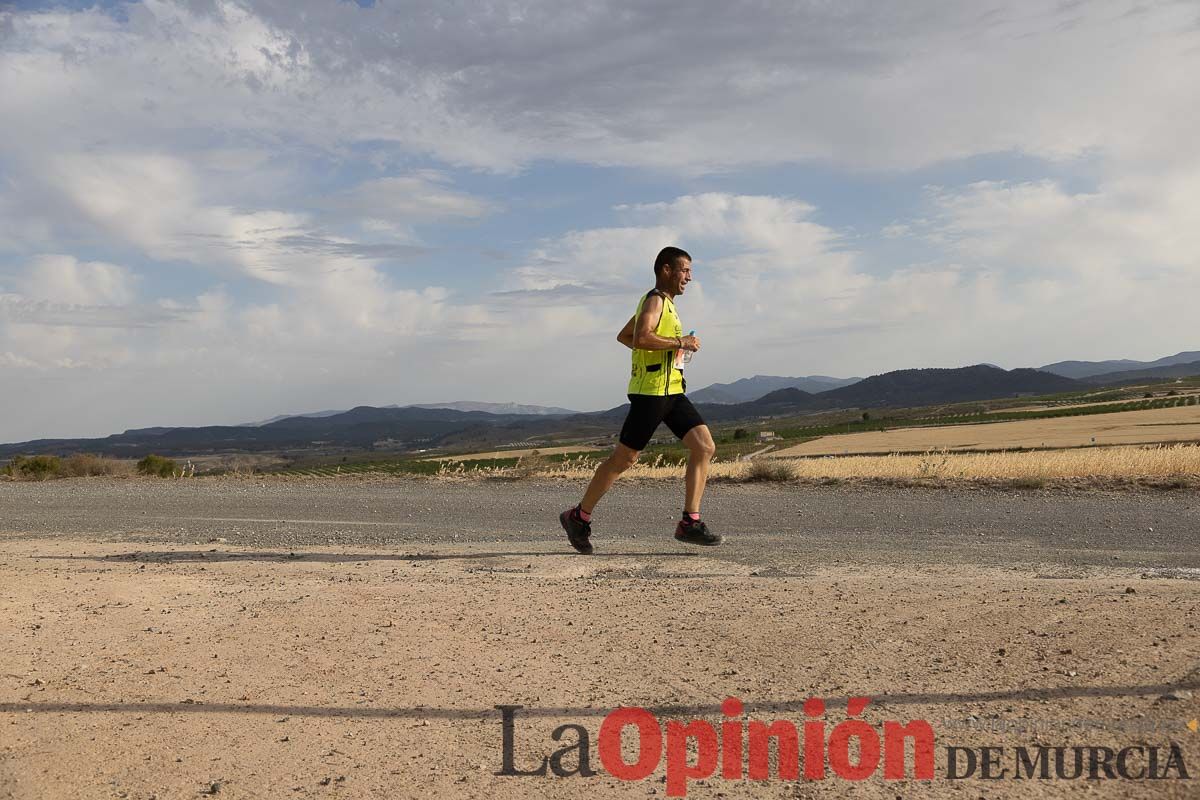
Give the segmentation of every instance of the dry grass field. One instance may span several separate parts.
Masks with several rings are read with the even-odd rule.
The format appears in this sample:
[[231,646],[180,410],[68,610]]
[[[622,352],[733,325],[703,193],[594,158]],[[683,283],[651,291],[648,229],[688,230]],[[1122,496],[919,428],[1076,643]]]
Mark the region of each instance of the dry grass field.
[[[832,456],[816,458],[776,458],[774,453],[749,461],[712,463],[709,479],[739,481],[835,480],[944,481],[990,481],[1041,482],[1061,479],[1148,480],[1158,483],[1174,480],[1192,483],[1200,480],[1200,445],[1178,444],[1065,449],[1029,452],[931,452],[911,454]],[[634,465],[626,474],[626,478],[682,479],[684,467],[659,460]],[[537,475],[580,480],[589,478],[596,462],[580,459],[537,469]],[[478,474],[506,474],[505,469],[481,470]]]
[[602,448],[586,445],[570,445],[567,446],[499,450],[477,453],[463,454],[451,456],[439,456],[421,459],[427,461],[440,461],[456,463],[461,461],[495,459],[530,456],[535,454],[540,455],[548,455],[565,453],[599,452]]
[[1200,441],[1200,406],[1180,406],[1170,408],[1044,419],[1022,420],[977,424],[902,428],[824,437],[771,453],[772,457],[885,453],[1033,448],[1064,448],[1097,445],[1139,444],[1188,441]]

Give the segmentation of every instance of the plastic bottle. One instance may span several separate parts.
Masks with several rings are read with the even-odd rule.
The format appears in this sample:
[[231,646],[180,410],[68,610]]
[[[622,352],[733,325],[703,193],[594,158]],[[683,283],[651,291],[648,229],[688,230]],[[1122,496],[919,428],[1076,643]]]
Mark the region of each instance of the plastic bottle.
[[[682,359],[684,364],[689,364],[695,351],[690,350],[684,350]],[[688,336],[695,336],[695,329],[689,331]]]

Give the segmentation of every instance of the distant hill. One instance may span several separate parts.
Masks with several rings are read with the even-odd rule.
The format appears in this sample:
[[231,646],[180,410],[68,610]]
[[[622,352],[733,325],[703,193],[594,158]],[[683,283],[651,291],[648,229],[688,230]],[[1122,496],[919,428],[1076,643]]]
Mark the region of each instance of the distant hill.
[[[380,407],[391,409],[402,408],[447,409],[462,411],[479,411],[493,414],[526,415],[571,415],[580,413],[569,409],[510,403],[494,403],[470,401],[457,401],[446,403],[414,404],[404,406],[393,404]],[[261,426],[295,417],[316,418],[327,417],[345,413],[345,409],[275,416],[263,421],[251,423],[242,423],[243,426]]]
[[176,429],[172,427],[163,427],[151,427],[136,429],[129,429],[124,432],[126,434],[135,435],[139,434],[144,435],[158,435]]
[[1039,367],[1041,371],[1049,372],[1062,376],[1076,379],[1127,371],[1151,369],[1200,361],[1200,351],[1184,351],[1174,355],[1147,362],[1126,359],[1099,361],[1063,361]]
[[414,404],[404,407],[413,408],[439,408],[463,411],[480,411],[495,414],[526,415],[573,415],[580,412],[558,407],[550,407],[512,403],[494,403],[470,401],[458,401],[449,403]]
[[346,409],[329,410],[299,414],[288,414],[278,415],[262,421],[238,424],[239,427],[257,427],[273,423],[278,421],[295,417],[320,418],[345,413]]
[[1149,368],[1154,368],[1164,366],[1171,366],[1192,363],[1200,360],[1200,351],[1184,351],[1171,356],[1165,357],[1145,365]]
[[1010,397],[1022,394],[1046,394],[1071,391],[1080,388],[1076,381],[1046,372],[1024,368],[1007,371],[993,366],[981,365],[949,369],[914,369],[894,371],[870,377],[852,385],[822,393],[817,400],[846,407],[862,407],[881,406],[906,407]]
[[867,378],[848,386],[813,394],[792,388],[781,389],[750,402],[734,404],[698,404],[704,418],[722,422],[746,418],[849,408],[887,407],[904,408],[1010,397],[1026,394],[1048,394],[1081,389],[1081,383],[1063,377],[1028,369],[1005,370],[988,364],[952,369],[916,369],[895,371]]
[[811,393],[792,387],[785,387],[748,402],[729,405],[716,405],[702,404],[702,415],[715,419],[737,419],[746,417],[777,416],[819,408],[821,404],[820,395]]
[[442,409],[406,408],[379,408],[363,406],[323,417],[294,416],[257,426],[208,426],[132,431],[101,438],[83,439],[47,439],[0,445],[0,459],[19,454],[67,454],[84,451],[118,457],[138,458],[151,453],[169,456],[232,452],[258,452],[288,450],[339,449],[369,450],[377,447],[392,450],[434,447],[467,431],[476,430],[480,440],[517,441],[560,427],[562,418],[512,414],[503,415]]
[[1064,361],[1038,367],[1039,370],[1074,379],[1079,379],[1099,374],[1129,369],[1136,369],[1144,366],[1144,362],[1123,359],[1096,362],[1084,361]]
[[1089,376],[1082,379],[1085,383],[1101,385],[1132,382],[1142,380],[1165,379],[1200,375],[1200,360],[1191,362],[1151,368],[1122,371]]
[[796,388],[808,393],[817,393],[858,382],[861,378],[841,378],[819,375],[799,377],[765,376],[757,375],[751,378],[743,378],[731,383],[716,383],[688,394],[693,402],[720,404],[731,404],[752,401],[777,390],[787,388]]
[[771,392],[744,405],[748,406],[767,407],[774,405],[809,403],[813,401],[814,394],[792,387],[788,387]]

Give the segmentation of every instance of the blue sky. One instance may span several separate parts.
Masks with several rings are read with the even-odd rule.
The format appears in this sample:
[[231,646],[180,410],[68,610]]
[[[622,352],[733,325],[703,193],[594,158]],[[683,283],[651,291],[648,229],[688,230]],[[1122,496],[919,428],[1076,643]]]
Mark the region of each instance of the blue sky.
[[474,399],[597,409],[622,403],[628,354],[612,339],[651,280],[650,262],[669,243],[693,252],[695,281],[678,306],[704,343],[688,374],[692,387],[758,374],[864,375],[913,366],[1033,366],[1067,358],[1153,358],[1198,346],[1190,322],[1200,278],[1200,110],[1191,76],[1200,73],[1200,15],[1192,2],[978,2],[697,4],[685,1],[320,3],[315,0],[149,0],[138,2],[0,3],[0,385],[0,441],[105,434],[130,427],[234,423],[323,408]]

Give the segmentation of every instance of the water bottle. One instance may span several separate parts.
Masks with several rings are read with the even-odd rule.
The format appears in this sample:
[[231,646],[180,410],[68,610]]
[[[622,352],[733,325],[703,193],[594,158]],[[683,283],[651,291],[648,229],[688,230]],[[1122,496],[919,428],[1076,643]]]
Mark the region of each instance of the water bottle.
[[[690,350],[684,350],[682,360],[685,365],[689,363],[692,359],[694,351]],[[689,331],[688,336],[695,336],[695,329]]]

